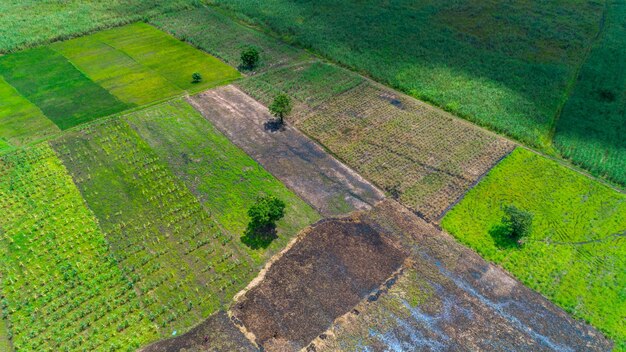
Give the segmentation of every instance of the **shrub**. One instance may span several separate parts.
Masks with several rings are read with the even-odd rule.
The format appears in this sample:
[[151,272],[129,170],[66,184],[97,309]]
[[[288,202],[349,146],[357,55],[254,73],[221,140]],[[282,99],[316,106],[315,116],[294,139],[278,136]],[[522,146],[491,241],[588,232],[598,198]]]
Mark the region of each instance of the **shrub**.
[[255,203],[248,210],[248,215],[250,219],[246,230],[242,238],[243,242],[254,249],[259,248],[266,248],[276,236],[275,223],[283,217],[286,205],[283,201],[273,196],[265,196],[257,199]]
[[509,205],[504,207],[505,214],[502,220],[503,226],[504,224],[505,233],[509,239],[515,241],[519,244],[523,244],[523,239],[530,233],[532,225],[533,215],[529,212],[518,208],[513,205]]
[[198,83],[202,81],[202,77],[200,73],[196,72],[192,74],[192,82],[194,83]]
[[260,58],[259,53],[256,49],[252,47],[247,48],[241,52],[241,57],[242,67],[248,69],[252,69],[257,66]]

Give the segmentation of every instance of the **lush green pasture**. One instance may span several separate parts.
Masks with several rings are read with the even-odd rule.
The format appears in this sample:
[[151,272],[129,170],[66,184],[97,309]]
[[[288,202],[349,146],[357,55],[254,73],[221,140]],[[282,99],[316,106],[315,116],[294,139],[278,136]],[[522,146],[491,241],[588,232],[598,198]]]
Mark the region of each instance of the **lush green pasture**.
[[[225,64],[216,58],[198,50],[193,47],[170,36],[145,23],[141,22],[93,34],[96,39],[124,53],[140,64],[154,71],[182,89],[195,92],[234,80],[239,77],[238,71],[234,68]],[[202,75],[202,83],[192,83],[192,75],[195,71]]]
[[169,168],[135,132],[131,127],[121,120],[113,120],[69,133],[53,142],[53,146],[68,169],[88,205],[94,212],[111,245],[114,255],[136,286],[146,315],[162,336],[170,336],[174,331],[188,328],[214,312],[220,306],[229,302],[231,297],[247,282],[252,273],[246,256],[239,253],[238,246],[232,242],[239,239],[224,231],[207,213],[204,208],[182,183],[172,173]]
[[[621,349],[626,348],[626,326],[623,321],[626,311],[626,301],[623,296],[626,283],[626,196],[562,166],[557,163],[523,149],[518,148],[497,166],[450,211],[442,221],[442,226],[463,243],[475,249],[485,258],[501,265],[527,285],[543,294],[575,316],[586,320],[604,331],[615,340]],[[532,231],[526,243],[521,247],[508,243],[499,235],[498,228],[503,215],[502,206],[511,204],[534,213]]]
[[[33,104],[22,96],[0,76],[0,151],[9,147],[9,145],[20,146],[47,135],[58,132],[59,128],[51,121]],[[5,139],[6,144],[2,147],[2,139]]]
[[52,44],[51,48],[65,56],[69,61],[83,72],[91,79],[113,94],[120,100],[129,104],[140,105],[182,93],[182,90],[172,83],[152,70],[140,64],[125,53],[115,49],[109,45],[98,40],[98,35],[91,35],[71,40]]
[[626,1],[609,1],[604,29],[599,39],[592,48],[589,58],[584,65],[572,94],[564,108],[557,125],[555,140],[555,146],[564,156],[597,174],[626,186],[626,34]]
[[[232,143],[187,103],[181,100],[176,100],[128,115],[126,119],[149,144],[162,160],[166,160],[172,170],[198,198],[209,212],[226,230],[235,235],[234,243],[250,255],[255,265],[262,265],[269,256],[282,248],[301,229],[319,219],[319,215],[308,205],[293,193],[246,154]],[[238,236],[244,233],[247,223],[247,210],[257,197],[263,195],[275,195],[287,204],[286,216],[278,223],[277,230],[278,237],[266,250],[260,249],[252,250],[239,241]]]
[[266,105],[270,104],[277,93],[285,93],[312,108],[317,106],[332,97],[354,87],[365,80],[362,77],[339,67],[320,62],[309,62],[294,66],[281,68],[250,77],[237,83],[243,90]]
[[223,60],[235,68],[241,64],[240,55],[242,50],[250,46],[255,47],[260,53],[260,64],[254,71],[262,71],[272,67],[309,59],[309,55],[302,51],[253,29],[241,25],[232,21],[229,17],[204,7],[200,8],[167,13],[150,19],[151,23],[171,33],[177,37],[194,45]]
[[18,50],[56,40],[61,40],[82,35],[88,32],[137,21],[161,13],[190,7],[197,2],[190,0],[110,0],[104,1],[84,0],[62,1],[19,0],[21,1],[0,1],[0,53]]
[[119,269],[93,213],[88,209],[67,171],[49,146],[41,144],[35,147],[5,155],[0,160],[0,206],[3,210],[0,220],[0,268],[2,279],[2,324],[10,327],[9,335],[17,351],[117,350],[131,350],[156,337],[156,330],[142,312],[142,304],[137,295],[131,278]]
[[66,129],[81,123],[118,112],[130,107],[120,101],[106,90],[92,81],[70,63],[66,58],[47,47],[41,47],[0,57],[0,73],[8,83],[14,87],[25,98],[34,104],[51,120],[61,129]]

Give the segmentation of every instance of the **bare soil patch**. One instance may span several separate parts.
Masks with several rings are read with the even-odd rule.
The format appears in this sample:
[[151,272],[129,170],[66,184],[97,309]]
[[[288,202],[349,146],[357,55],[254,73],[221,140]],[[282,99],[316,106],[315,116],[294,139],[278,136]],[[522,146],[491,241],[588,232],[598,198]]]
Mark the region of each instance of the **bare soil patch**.
[[399,269],[408,253],[400,248],[385,234],[357,218],[323,220],[312,227],[287,251],[269,267],[261,281],[242,295],[231,309],[232,314],[256,337],[256,343],[269,351],[297,350],[304,347],[314,338],[329,327],[336,318],[348,311],[363,298],[369,295],[394,272]]
[[517,351],[607,351],[613,345],[603,335],[585,323],[575,320],[540,295],[526,287],[500,268],[486,262],[474,252],[458,243],[450,236],[424,221],[393,201],[389,200],[381,203],[370,212],[362,213],[360,220],[392,237],[411,253],[394,285],[363,300],[348,313],[337,319],[330,329],[316,338],[307,349],[319,351],[361,351],[414,350],[437,351],[487,350],[492,351],[512,350]]
[[189,102],[208,119],[232,141],[250,155],[267,170],[283,182],[324,216],[346,214],[354,210],[370,208],[374,204],[384,198],[384,194],[374,186],[330,155],[318,145],[293,127],[286,125],[281,128],[269,128],[267,123],[273,120],[266,108],[234,86],[227,86],[205,92],[189,98]]
[[183,335],[169,339],[160,341],[141,349],[140,352],[169,352],[180,351],[193,352],[197,351],[226,352],[237,351],[241,352],[258,350],[241,332],[231,321],[227,314],[223,311],[218,311],[202,323]]

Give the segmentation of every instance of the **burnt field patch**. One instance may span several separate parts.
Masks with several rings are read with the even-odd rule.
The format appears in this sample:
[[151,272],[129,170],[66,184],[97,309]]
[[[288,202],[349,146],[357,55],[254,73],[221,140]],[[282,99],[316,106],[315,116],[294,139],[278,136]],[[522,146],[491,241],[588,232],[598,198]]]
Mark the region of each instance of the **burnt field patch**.
[[372,226],[354,217],[339,219],[325,220],[304,231],[298,241],[270,266],[262,279],[239,298],[232,306],[231,312],[255,338],[257,344],[268,351],[296,350],[304,347],[314,338],[329,327],[332,322],[374,291],[401,267],[407,253],[399,247],[389,237]]
[[328,330],[317,337],[307,348],[311,351],[387,351],[392,350],[413,351],[477,351],[606,351],[611,349],[611,342],[590,326],[569,316],[562,310],[512,277],[502,269],[485,261],[474,252],[456,242],[451,236],[419,218],[395,202],[389,200],[379,204],[372,211],[361,213],[360,220],[385,233],[411,252],[401,271],[390,285],[364,299],[346,314],[335,320]]
[[183,351],[191,352],[200,351],[223,352],[235,351],[246,352],[246,351],[253,352],[258,350],[241,332],[232,322],[225,311],[219,311],[211,316],[206,320],[186,333],[177,337],[157,342],[140,350],[140,352],[160,352]]

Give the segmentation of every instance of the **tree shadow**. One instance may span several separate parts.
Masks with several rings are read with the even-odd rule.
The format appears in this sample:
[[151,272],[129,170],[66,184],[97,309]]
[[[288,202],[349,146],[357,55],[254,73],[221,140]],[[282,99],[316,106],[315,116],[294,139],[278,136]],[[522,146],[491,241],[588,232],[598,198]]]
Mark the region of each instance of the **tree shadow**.
[[489,230],[489,234],[492,238],[496,246],[500,249],[516,249],[520,247],[520,245],[517,240],[513,239],[510,235],[510,229],[504,224],[500,223],[500,224],[495,225]]
[[264,227],[258,228],[253,228],[249,226],[244,233],[240,238],[241,242],[248,246],[249,248],[254,249],[266,248],[278,237],[276,227],[275,225],[269,225]]
[[284,123],[282,123],[278,120],[277,119],[275,120],[271,120],[264,123],[264,129],[267,131],[272,132],[283,131],[285,130]]

